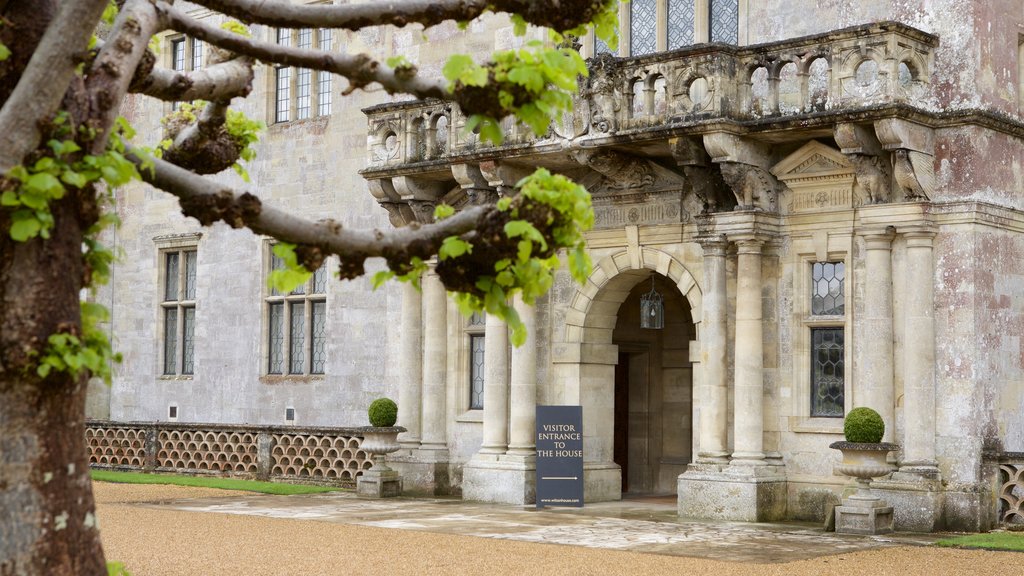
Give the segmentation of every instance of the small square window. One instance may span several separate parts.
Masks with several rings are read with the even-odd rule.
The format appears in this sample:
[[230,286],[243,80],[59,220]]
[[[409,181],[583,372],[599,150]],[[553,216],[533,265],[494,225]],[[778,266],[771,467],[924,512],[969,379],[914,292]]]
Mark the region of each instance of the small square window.
[[178,407],[175,405],[170,405],[168,408],[168,418],[173,421],[177,420],[178,414]]
[[293,407],[290,407],[286,408],[285,420],[289,422],[294,422],[295,420],[295,410]]

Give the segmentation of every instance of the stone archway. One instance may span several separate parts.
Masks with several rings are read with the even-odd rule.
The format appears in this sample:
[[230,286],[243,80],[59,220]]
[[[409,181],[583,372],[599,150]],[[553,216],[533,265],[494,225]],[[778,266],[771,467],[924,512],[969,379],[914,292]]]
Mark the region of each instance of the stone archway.
[[[614,382],[619,350],[614,341],[614,332],[620,306],[639,282],[649,279],[652,271],[665,277],[678,290],[689,306],[694,325],[693,334],[697,334],[702,312],[702,294],[693,276],[679,260],[670,254],[653,248],[632,247],[612,254],[600,260],[585,285],[577,289],[566,315],[563,339],[553,350],[554,377],[563,387],[563,403],[583,405],[584,425],[585,497],[590,502],[621,499],[621,476],[619,467],[614,463],[614,438],[611,424],[614,420]],[[697,367],[694,363],[694,382],[698,381]]]

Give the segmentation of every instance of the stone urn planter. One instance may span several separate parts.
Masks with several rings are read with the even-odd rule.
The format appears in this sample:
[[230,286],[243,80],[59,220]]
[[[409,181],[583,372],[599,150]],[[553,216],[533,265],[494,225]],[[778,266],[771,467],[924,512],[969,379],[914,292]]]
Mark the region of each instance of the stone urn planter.
[[836,532],[852,534],[882,534],[892,532],[894,524],[893,509],[884,501],[871,494],[869,486],[872,479],[884,476],[894,470],[887,460],[888,452],[900,449],[898,445],[881,442],[885,427],[881,416],[871,408],[861,407],[853,410],[848,414],[844,423],[844,434],[847,440],[831,443],[830,448],[840,450],[843,456],[842,463],[835,468],[839,473],[855,478],[858,488],[856,493],[845,499],[835,510]]
[[365,427],[361,428],[363,440],[359,448],[373,456],[373,466],[357,478],[357,495],[362,497],[375,498],[393,497],[401,494],[402,488],[402,480],[400,474],[386,465],[386,455],[396,451],[401,447],[396,438],[401,433],[406,431],[405,427],[397,426],[388,427]]
[[373,498],[395,497],[402,493],[402,480],[400,474],[386,465],[386,454],[397,451],[400,447],[396,437],[407,430],[403,427],[394,425],[397,417],[397,406],[390,398],[379,398],[370,404],[368,414],[371,426],[361,428],[363,439],[359,448],[373,456],[373,466],[357,478],[357,496]]

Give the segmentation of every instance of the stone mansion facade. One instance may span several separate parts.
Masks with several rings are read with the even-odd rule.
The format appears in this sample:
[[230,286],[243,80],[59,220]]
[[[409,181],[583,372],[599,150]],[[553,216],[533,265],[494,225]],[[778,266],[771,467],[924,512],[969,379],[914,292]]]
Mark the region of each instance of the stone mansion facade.
[[[322,271],[296,292],[278,295],[264,281],[275,264],[268,239],[218,225],[207,229],[181,216],[175,198],[139,185],[120,191],[118,210],[123,223],[112,242],[125,254],[101,298],[113,310],[112,335],[124,356],[111,389],[93,388],[91,415],[118,421],[166,421],[295,426],[364,426],[366,405],[380,395],[398,400],[402,449],[388,461],[404,474],[406,491],[512,504],[534,502],[534,414],[536,405],[583,405],[586,501],[595,502],[637,494],[676,494],[681,516],[743,520],[822,519],[849,481],[832,470],[840,455],[827,446],[842,437],[842,415],[867,405],[883,415],[895,471],[871,487],[895,508],[897,530],[988,529],[1007,506],[1021,512],[1024,460],[1007,463],[1024,451],[1024,7],[1019,0],[633,0],[621,8],[622,39],[615,53],[589,36],[580,40],[591,71],[570,114],[539,139],[508,120],[502,146],[483,145],[463,129],[465,118],[450,103],[393,99],[373,89],[341,97],[345,80],[309,70],[263,66],[243,110],[269,124],[247,186],[263,200],[313,219],[330,216],[350,227],[389,227],[429,221],[435,205],[493,202],[538,165],[571,176],[593,193],[596,225],[587,237],[594,271],[582,287],[561,272],[549,294],[534,308],[516,305],[530,332],[526,346],[510,348],[506,326],[492,317],[461,317],[434,274],[426,274],[421,291],[398,283],[372,291],[369,277],[341,283]],[[432,28],[370,29],[360,32],[253,30],[265,40],[407,58],[427,74],[438,74],[450,51],[485,54],[521,44],[506,19],[490,15],[461,30],[452,21]],[[202,43],[170,35],[160,55],[166,66],[187,70],[204,66]],[[126,102],[125,112],[146,138],[159,139],[159,118],[171,108],[139,99]],[[641,301],[653,291],[663,300],[663,328],[642,328]],[[234,174],[217,177],[243,186]]]

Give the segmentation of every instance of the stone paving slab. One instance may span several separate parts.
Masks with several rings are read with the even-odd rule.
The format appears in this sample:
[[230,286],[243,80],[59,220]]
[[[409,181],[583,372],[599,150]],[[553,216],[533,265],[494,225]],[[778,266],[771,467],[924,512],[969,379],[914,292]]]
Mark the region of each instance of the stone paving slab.
[[772,524],[690,520],[677,518],[675,506],[664,499],[636,500],[590,504],[582,508],[552,508],[542,509],[470,503],[454,499],[421,499],[401,498],[381,500],[361,500],[348,492],[297,496],[250,495],[142,504],[146,506],[196,512],[207,512],[317,521],[543,543],[568,545],[740,562],[779,563],[884,547],[930,544],[942,536],[934,534],[900,534],[880,536],[838,535],[809,524]]

